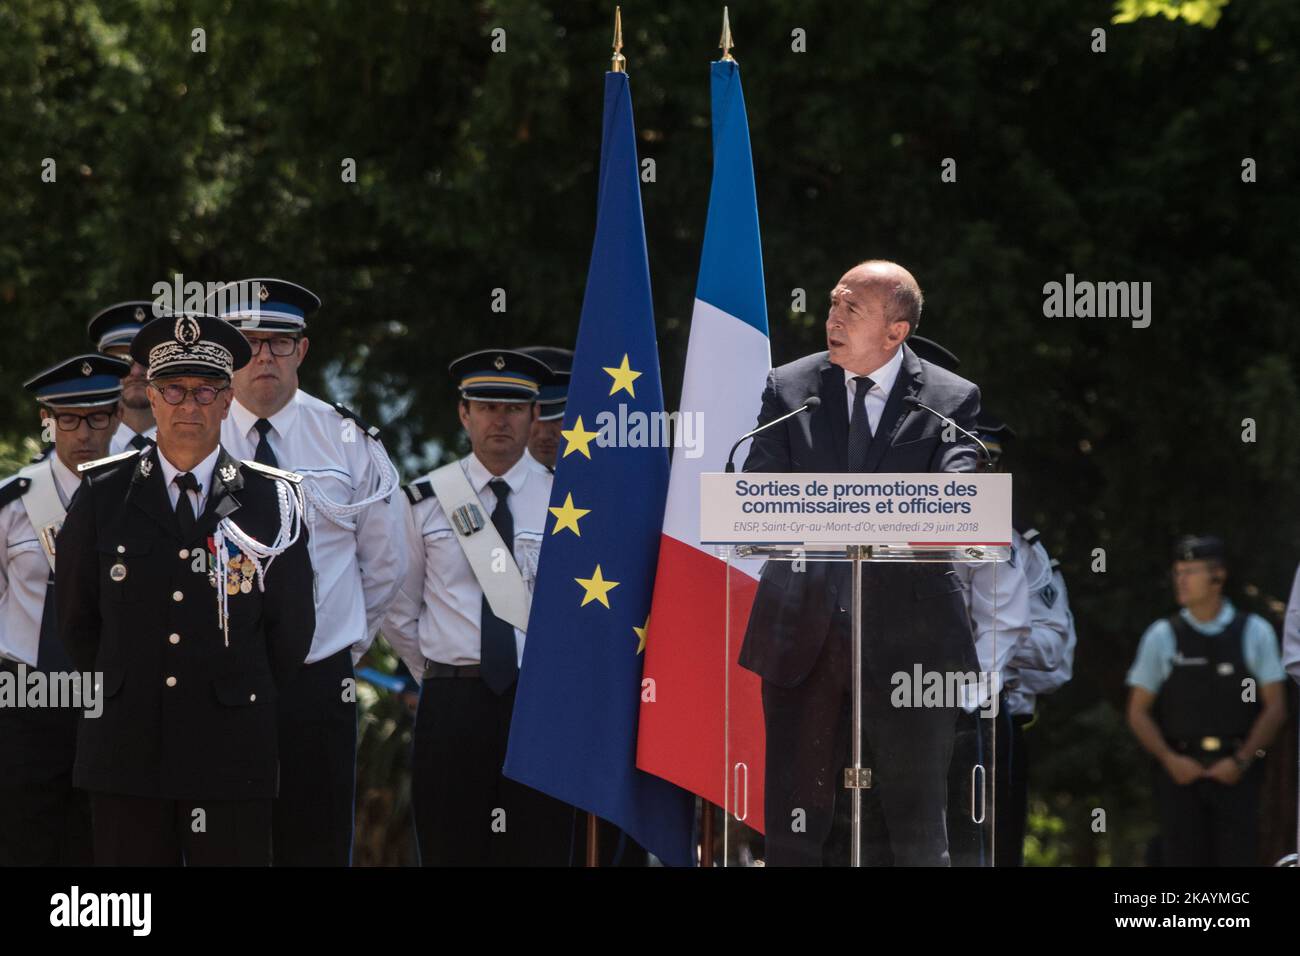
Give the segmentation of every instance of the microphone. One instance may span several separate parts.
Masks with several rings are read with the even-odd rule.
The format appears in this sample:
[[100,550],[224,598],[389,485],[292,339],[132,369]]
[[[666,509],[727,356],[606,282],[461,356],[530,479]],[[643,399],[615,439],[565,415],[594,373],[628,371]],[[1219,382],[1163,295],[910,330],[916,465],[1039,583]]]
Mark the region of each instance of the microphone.
[[736,451],[744,441],[775,425],[806,411],[814,410],[820,406],[821,402],[820,397],[814,395],[808,397],[800,407],[756,428],[740,437],[731,448],[725,467],[725,473],[735,473],[734,456]]
[[964,435],[976,443],[984,454],[985,464],[992,465],[992,456],[987,447],[975,434],[959,426],[954,420],[921,402],[913,396],[908,395],[903,398],[904,404],[921,408],[938,418],[946,424],[950,424]]

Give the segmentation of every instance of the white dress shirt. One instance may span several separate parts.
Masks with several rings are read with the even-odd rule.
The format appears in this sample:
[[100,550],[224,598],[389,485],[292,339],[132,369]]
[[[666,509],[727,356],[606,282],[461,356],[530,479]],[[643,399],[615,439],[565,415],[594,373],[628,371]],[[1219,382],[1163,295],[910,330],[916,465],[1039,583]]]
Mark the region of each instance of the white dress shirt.
[[1029,588],[1022,568],[1011,563],[986,561],[977,563],[954,562],[953,567],[961,581],[980,669],[987,677],[987,683],[971,688],[979,691],[977,704],[974,697],[968,697],[963,705],[970,709],[987,704],[989,696],[997,693],[1007,680],[1006,668],[1019,644],[1028,637],[1030,629]]
[[[354,529],[338,523],[308,503],[309,550],[315,579],[316,629],[306,663],[315,663],[350,647],[355,662],[369,646],[406,573],[404,495],[397,489],[388,498],[369,505],[353,519]],[[327,499],[347,505],[371,496],[381,485],[381,477],[366,444],[376,441],[329,404],[299,389],[285,406],[267,420],[272,424],[267,437],[280,469],[295,471]],[[236,459],[253,460],[260,437],[255,425],[259,417],[235,399],[222,426],[222,445]]]
[[[480,664],[482,591],[436,496],[431,496],[409,507],[408,546],[411,558],[405,583],[385,625],[384,633],[417,679],[422,677],[425,660],[454,665]],[[553,480],[550,472],[525,451],[519,462],[501,476],[511,488],[506,500],[513,516],[515,533],[512,551],[530,596],[533,590]],[[459,462],[484,508],[484,517],[489,517],[499,501],[488,483],[495,477],[473,453]],[[515,628],[517,662],[522,663],[525,633]]]
[[[29,520],[24,502],[21,497],[0,509],[0,657],[36,667],[42,616],[50,568],[36,531]],[[54,452],[45,460],[54,477],[61,501],[66,509],[80,481],[79,475],[65,466]]]
[[1043,544],[1035,537],[1031,544],[1018,531],[1013,531],[1013,547],[1029,585],[1030,631],[1018,647],[1007,666],[1008,710],[1013,715],[1033,714],[1037,695],[1054,692],[1071,679],[1076,641],[1076,635],[1064,580],[1059,570],[1055,569]]
[[[867,373],[873,384],[866,397],[866,410],[872,435],[876,434],[882,417],[885,404],[897,378],[903,359],[903,350],[900,346],[886,363],[872,372]],[[857,384],[854,380],[858,374],[845,369],[844,373],[847,393],[849,422],[852,422],[854,404],[856,396]]]
[[[190,499],[196,519],[202,515],[205,507],[220,449],[219,445],[190,471],[199,483],[199,491],[188,490],[186,493]],[[171,463],[159,447],[158,454],[163,478],[173,511],[179,502],[180,489],[173,479],[183,472]]]
[[[132,448],[130,442],[137,432],[125,423],[121,421],[110,441],[108,455],[115,455]],[[152,426],[139,434],[153,442],[156,442],[157,426]]]

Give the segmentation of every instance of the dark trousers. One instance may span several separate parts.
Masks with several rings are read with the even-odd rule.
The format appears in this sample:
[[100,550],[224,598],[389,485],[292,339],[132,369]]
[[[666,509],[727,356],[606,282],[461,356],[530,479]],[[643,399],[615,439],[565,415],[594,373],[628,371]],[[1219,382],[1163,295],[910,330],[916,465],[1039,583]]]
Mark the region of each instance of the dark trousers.
[[997,820],[994,838],[996,866],[1016,867],[1024,865],[1024,846],[1027,824],[1029,752],[1025,727],[1033,719],[1031,715],[1009,716],[1006,724],[1007,732],[1009,771],[999,779],[999,793],[996,806]]
[[354,680],[350,647],[300,669],[294,679],[284,687],[278,701],[280,788],[273,806],[272,829],[274,866],[350,866],[355,806],[357,708]]
[[2,707],[0,711],[0,866],[88,865],[91,861],[91,820],[88,794],[72,786],[72,771],[80,711],[67,709]]
[[1155,790],[1161,827],[1162,865],[1181,867],[1228,866],[1254,866],[1258,863],[1257,818],[1263,765],[1256,762],[1235,786],[1228,786],[1209,780],[1199,780],[1184,786],[1177,785],[1162,768],[1156,767]]
[[94,862],[100,866],[269,866],[271,859],[271,800],[183,801],[97,792],[91,794],[94,829]]
[[[847,626],[834,625],[807,680],[793,688],[781,688],[764,680],[762,690],[766,736],[766,865],[841,865],[848,864],[851,820],[850,796],[843,787],[844,769],[851,761],[851,650]],[[949,865],[945,815],[948,773],[957,711],[949,708],[893,708],[889,700],[889,675],[872,675],[864,671],[863,712],[863,765],[873,770],[872,788],[863,792],[863,860],[869,865]]]
[[1025,805],[1020,727],[1005,709],[1006,695],[1002,693],[997,716],[986,716],[983,710],[960,714],[949,775],[948,819],[950,852],[953,866],[1020,866],[1023,860],[1024,819]]
[[425,866],[570,866],[576,809],[502,775],[515,693],[514,687],[501,695],[494,694],[479,677],[428,678],[423,685],[414,734],[412,768],[412,802],[421,862]]

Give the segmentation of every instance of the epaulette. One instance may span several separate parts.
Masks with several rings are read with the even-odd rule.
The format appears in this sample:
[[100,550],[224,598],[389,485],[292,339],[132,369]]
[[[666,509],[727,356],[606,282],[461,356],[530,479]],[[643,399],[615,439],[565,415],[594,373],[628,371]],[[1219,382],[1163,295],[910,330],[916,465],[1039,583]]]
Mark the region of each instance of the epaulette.
[[1040,534],[1037,529],[1032,527],[1025,530],[1022,535],[1027,544],[1031,545],[1040,538]]
[[140,450],[132,448],[114,455],[79,464],[76,471],[83,474],[90,471],[109,464],[124,460],[136,455],[140,454]]
[[28,491],[32,483],[30,478],[23,476],[17,476],[0,486],[0,507],[3,507],[20,498]]
[[431,481],[426,481],[413,482],[413,483],[403,486],[403,491],[411,504],[413,504],[426,499],[432,497],[434,493]]
[[354,412],[350,409],[341,403],[336,402],[331,405],[340,415],[355,422],[367,435],[376,440],[380,440],[380,429],[367,423]]
[[1058,559],[1052,558],[1050,561],[1050,566],[1052,570],[1056,570],[1060,568],[1060,563]]
[[280,478],[296,484],[302,482],[302,476],[295,472],[283,470],[278,468],[260,463],[252,460],[242,460],[241,464],[272,477]]
[[54,450],[54,444],[47,444],[34,456],[30,460],[29,464],[35,464],[47,459]]

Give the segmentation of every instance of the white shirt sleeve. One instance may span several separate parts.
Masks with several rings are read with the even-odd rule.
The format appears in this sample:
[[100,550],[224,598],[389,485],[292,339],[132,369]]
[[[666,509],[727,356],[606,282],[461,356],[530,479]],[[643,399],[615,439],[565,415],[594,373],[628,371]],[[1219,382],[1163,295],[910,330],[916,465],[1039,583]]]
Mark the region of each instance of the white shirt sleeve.
[[1295,681],[1300,682],[1300,567],[1297,567],[1292,589],[1285,613],[1282,648],[1282,662],[1286,671]]
[[398,528],[389,546],[394,550],[399,550],[405,555],[401,563],[404,573],[388,606],[382,625],[384,637],[403,660],[417,682],[423,679],[425,658],[420,646],[419,631],[419,618],[423,607],[426,564],[423,532],[404,492],[395,492],[393,500],[399,519]]
[[1054,598],[1049,606],[1043,590],[1031,594],[1031,635],[1026,645],[1025,658],[1031,657],[1041,661],[1041,665],[1025,664],[1020,671],[1020,683],[1026,689],[1036,694],[1044,694],[1056,691],[1072,678],[1074,657],[1077,640],[1073,616],[1069,608],[1068,595],[1063,578],[1059,571],[1054,571],[1050,586],[1055,590],[1048,595]]
[[1042,671],[1052,671],[1064,664],[1067,652],[1071,658],[1067,667],[1072,668],[1073,640],[1072,622],[1064,581],[1059,571],[1049,571],[1050,559],[1040,543],[1036,542],[1027,550],[1025,562],[1026,572],[1036,580],[1045,580],[1043,585],[1030,593],[1031,630],[1027,640],[1018,648],[1012,663],[1018,668]]
[[[402,586],[409,560],[407,548],[403,546],[407,521],[405,496],[399,486],[387,499],[375,502],[364,509],[358,516],[356,535],[358,565],[361,576],[366,616],[366,647],[372,641],[388,609]],[[370,496],[380,487],[380,478],[373,462],[367,456],[367,466],[358,485],[357,495],[363,498]]]
[[954,565],[963,580],[976,650],[981,670],[990,675],[996,674],[1000,682],[1013,653],[1028,633],[1029,623],[1028,585],[1021,569],[1006,562],[983,562],[974,564],[959,563]]

